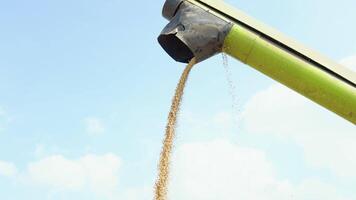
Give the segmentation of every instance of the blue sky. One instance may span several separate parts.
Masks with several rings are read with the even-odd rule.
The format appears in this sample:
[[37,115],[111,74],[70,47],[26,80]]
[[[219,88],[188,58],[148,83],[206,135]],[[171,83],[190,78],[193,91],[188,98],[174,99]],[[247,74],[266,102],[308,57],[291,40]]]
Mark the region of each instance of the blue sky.
[[[104,199],[141,200],[151,198],[165,122],[176,83],[184,66],[175,62],[161,49],[156,38],[167,22],[161,15],[163,1],[81,0],[73,1],[14,0],[0,2],[0,199],[6,200],[33,199]],[[229,67],[236,88],[238,115],[232,108],[232,102],[220,54],[197,65],[192,72],[185,94],[178,131],[170,194],[171,199],[228,199],[322,199],[355,200],[356,168],[356,130],[354,126],[294,93],[254,70],[230,58]],[[331,58],[356,69],[356,29],[354,25],[356,2],[351,0],[328,1],[314,0],[291,0],[250,1],[228,0],[231,4]]]

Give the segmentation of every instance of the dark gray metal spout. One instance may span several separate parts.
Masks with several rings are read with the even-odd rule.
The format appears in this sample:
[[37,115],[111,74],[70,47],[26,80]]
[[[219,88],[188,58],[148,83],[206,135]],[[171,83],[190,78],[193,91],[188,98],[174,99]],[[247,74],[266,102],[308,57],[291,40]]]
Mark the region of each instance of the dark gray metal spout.
[[164,7],[163,12],[164,17],[170,20],[169,24],[165,27],[158,38],[159,43],[168,54],[175,60],[179,62],[188,63],[194,56],[198,63],[222,51],[224,40],[233,25],[219,18],[205,10],[186,1],[180,0],[167,0]]

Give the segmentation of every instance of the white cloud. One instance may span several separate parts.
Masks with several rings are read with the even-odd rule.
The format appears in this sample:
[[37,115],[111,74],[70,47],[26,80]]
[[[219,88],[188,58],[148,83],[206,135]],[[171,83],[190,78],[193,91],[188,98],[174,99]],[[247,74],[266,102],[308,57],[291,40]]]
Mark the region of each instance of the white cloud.
[[342,60],[341,61],[340,63],[345,66],[351,68],[349,69],[354,69],[352,70],[356,71],[356,55],[355,55],[348,57]]
[[68,159],[61,155],[56,155],[47,157],[35,162],[30,163],[26,172],[30,182],[31,182],[37,185],[46,186],[53,189],[64,190],[77,190],[87,188],[89,188],[93,191],[100,193],[109,193],[116,189],[118,185],[118,175],[121,164],[121,161],[119,157],[113,154],[108,154],[100,156],[96,155],[92,155],[88,154],[76,160]]
[[268,189],[276,190],[271,193],[283,195],[279,188],[289,187],[288,184],[275,181],[273,169],[271,165],[266,159],[264,153],[257,150],[238,147],[226,141],[213,141],[215,142],[187,144],[183,145],[178,149],[173,168],[171,188],[172,188],[171,195],[172,199],[184,199],[188,200],[193,199],[210,200],[225,199],[223,200],[236,199],[267,199],[267,193],[272,192]]
[[351,200],[355,198],[351,198],[343,197],[339,194],[339,191],[334,187],[318,180],[313,179],[309,179],[302,182],[302,183],[295,187],[294,192],[290,199],[295,200],[301,199],[304,200],[313,200],[317,199],[330,200],[342,200],[340,199],[347,200]]
[[346,200],[346,198],[342,197],[335,188],[319,181],[310,179],[294,185],[285,180],[279,180],[276,176],[273,165],[268,160],[264,152],[256,149],[243,147],[225,140],[216,140],[209,142],[204,142],[185,144],[179,147],[177,150],[173,164],[172,179],[169,193],[170,199],[175,200],[181,199],[190,200],[218,200],[222,199],[227,200],[243,199],[256,200],[276,200],[299,199],[312,200],[316,199],[335,200]]
[[46,150],[45,149],[45,145],[41,144],[37,144],[35,147],[34,154],[36,157],[43,157],[41,156],[45,155]]
[[273,85],[267,89],[256,94],[247,104],[243,113],[243,119],[246,130],[251,133],[266,134],[279,138],[293,140],[303,148],[306,160],[309,165],[316,168],[327,168],[340,177],[349,179],[356,178],[356,127],[352,124],[310,101],[289,89],[281,85]]
[[120,197],[116,199],[131,200],[144,200],[153,199],[153,187],[144,186],[146,187],[136,188],[132,188],[126,189]]
[[98,118],[93,117],[89,117],[84,120],[86,127],[87,134],[88,133],[94,135],[98,135],[104,133],[105,129],[103,122]]
[[17,169],[15,165],[12,163],[4,161],[0,161],[0,176],[10,177],[14,177],[17,173]]

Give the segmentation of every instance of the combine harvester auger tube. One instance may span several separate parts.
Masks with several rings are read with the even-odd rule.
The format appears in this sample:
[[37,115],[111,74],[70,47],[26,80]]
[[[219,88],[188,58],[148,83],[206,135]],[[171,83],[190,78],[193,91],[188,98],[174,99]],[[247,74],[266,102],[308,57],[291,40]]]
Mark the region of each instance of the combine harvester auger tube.
[[220,0],[166,0],[163,10],[163,16],[170,21],[158,38],[159,43],[168,54],[176,61],[186,63],[194,57],[200,62],[216,54],[224,52],[290,88],[351,122],[356,125],[356,73],[307,48],[269,27],[250,17]]

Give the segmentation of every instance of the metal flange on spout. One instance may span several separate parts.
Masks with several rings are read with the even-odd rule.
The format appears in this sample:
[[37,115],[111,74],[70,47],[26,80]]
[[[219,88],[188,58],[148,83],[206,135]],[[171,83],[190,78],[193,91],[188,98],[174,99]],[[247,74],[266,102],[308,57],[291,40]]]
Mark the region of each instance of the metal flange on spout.
[[225,38],[231,29],[232,28],[232,24],[221,19],[201,8],[187,1],[181,0],[167,0],[163,9],[163,16],[171,22],[167,25],[163,30],[158,38],[159,43],[168,54],[175,60],[179,62],[188,63],[194,56],[198,63],[222,51]]

